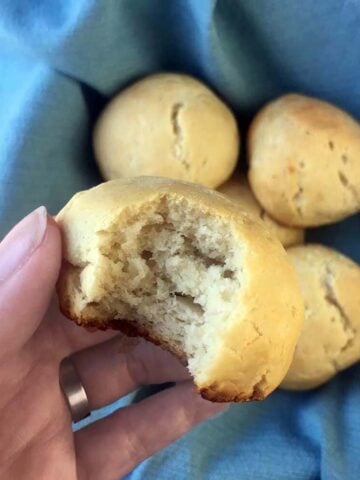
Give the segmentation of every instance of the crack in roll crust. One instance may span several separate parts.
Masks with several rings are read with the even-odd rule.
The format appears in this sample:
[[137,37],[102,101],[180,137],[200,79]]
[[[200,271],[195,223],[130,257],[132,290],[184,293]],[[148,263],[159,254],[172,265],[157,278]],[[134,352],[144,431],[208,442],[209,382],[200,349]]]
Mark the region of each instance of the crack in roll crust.
[[305,246],[292,247],[287,251],[298,273],[305,302],[305,322],[295,352],[292,364],[282,384],[285,389],[304,390],[317,387],[332,378],[335,374],[360,360],[360,267],[348,258],[332,249],[322,246],[309,244]]
[[96,159],[103,176],[106,180],[143,175],[154,175],[190,181],[214,188],[226,181],[234,170],[239,153],[240,143],[240,136],[234,116],[228,107],[206,86],[190,76],[179,74],[162,73],[145,77],[124,90],[112,99],[102,113],[95,127],[93,140]]

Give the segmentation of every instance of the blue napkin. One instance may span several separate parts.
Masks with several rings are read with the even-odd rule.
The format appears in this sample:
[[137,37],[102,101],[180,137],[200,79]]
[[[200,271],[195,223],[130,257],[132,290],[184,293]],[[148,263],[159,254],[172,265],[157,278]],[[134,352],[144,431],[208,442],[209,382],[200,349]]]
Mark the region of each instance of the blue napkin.
[[[45,203],[53,214],[78,190],[90,187],[100,181],[91,147],[91,129],[99,111],[114,93],[137,78],[159,70],[187,72],[202,79],[218,92],[232,108],[243,127],[264,102],[285,92],[295,91],[317,96],[339,105],[360,119],[360,2],[356,0],[251,0],[1,0],[0,9],[0,235],[4,234],[15,222],[38,205]],[[277,392],[260,404],[235,405],[225,414],[208,422],[142,464],[129,475],[128,479],[237,479],[278,480],[299,479],[354,480],[360,478],[360,367],[356,365],[316,391],[305,393]],[[331,244],[360,263],[360,215],[338,224],[308,232],[308,239]]]

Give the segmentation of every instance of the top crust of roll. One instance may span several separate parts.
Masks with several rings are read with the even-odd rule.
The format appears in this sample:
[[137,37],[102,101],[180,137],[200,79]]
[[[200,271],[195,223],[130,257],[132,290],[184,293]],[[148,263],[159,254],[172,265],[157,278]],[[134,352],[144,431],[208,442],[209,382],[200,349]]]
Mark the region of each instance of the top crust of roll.
[[[243,281],[239,290],[237,306],[229,317],[226,328],[216,333],[221,339],[221,348],[209,369],[206,382],[194,380],[203,397],[216,401],[244,401],[265,398],[282,380],[290,364],[303,319],[303,303],[295,273],[280,242],[248,213],[239,211],[238,207],[218,193],[196,185],[163,178],[140,177],[129,179],[111,181],[76,195],[56,217],[63,233],[64,245],[64,261],[80,268],[90,262],[96,262],[99,254],[99,240],[101,232],[109,228],[126,228],[127,220],[134,212],[164,197],[181,201],[185,199],[188,204],[195,206],[198,211],[228,222],[242,252]],[[59,287],[60,305],[65,314],[80,324],[97,325],[101,328],[115,325],[112,321],[104,322],[95,315],[84,317],[79,304],[74,299],[74,293],[65,269],[60,276]],[[161,339],[155,339],[146,331],[136,332],[136,324],[134,332],[161,344]],[[82,278],[82,284],[76,288],[82,289],[86,282],[97,282],[92,274],[89,278]],[[130,324],[118,320],[119,328],[127,329]]]

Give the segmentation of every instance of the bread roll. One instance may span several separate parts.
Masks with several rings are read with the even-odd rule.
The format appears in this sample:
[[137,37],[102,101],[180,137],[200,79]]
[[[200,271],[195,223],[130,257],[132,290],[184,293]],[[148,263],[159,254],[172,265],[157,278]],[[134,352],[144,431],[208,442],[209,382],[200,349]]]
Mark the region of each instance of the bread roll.
[[259,202],[270,215],[282,223],[293,226],[306,227],[323,225],[337,221],[359,211],[360,205],[360,125],[346,113],[332,105],[316,99],[299,95],[291,94],[282,97],[269,104],[258,113],[249,130],[249,178],[252,189]]
[[234,168],[238,157],[239,147],[239,134],[234,116],[224,103],[207,87],[195,79],[185,75],[173,74],[158,74],[144,78],[117,95],[107,106],[97,122],[94,133],[94,148],[99,167],[105,179],[150,175],[169,177],[194,182],[210,187],[216,187],[227,180]]
[[129,334],[142,336],[174,353],[187,365],[202,397],[219,402],[258,400],[265,398],[282,380],[290,364],[303,319],[303,304],[295,272],[280,242],[249,214],[241,212],[234,204],[218,193],[200,186],[163,178],[139,177],[108,182],[76,195],[56,217],[64,238],[64,261],[58,288],[61,308],[65,315],[82,325],[119,329]]
[[305,320],[301,335],[296,348],[294,358],[290,368],[282,385],[285,389],[302,390],[316,387],[324,383],[340,371],[360,360],[360,267],[351,260],[334,250],[318,245],[309,245],[290,248],[288,252],[300,278],[302,292],[305,300]]
[[227,196],[241,207],[263,221],[267,226],[277,237],[285,248],[294,245],[299,244],[304,242],[304,230],[299,228],[289,227],[281,224],[271,218],[260,205],[253,194],[245,176],[235,175],[218,189],[219,192]]

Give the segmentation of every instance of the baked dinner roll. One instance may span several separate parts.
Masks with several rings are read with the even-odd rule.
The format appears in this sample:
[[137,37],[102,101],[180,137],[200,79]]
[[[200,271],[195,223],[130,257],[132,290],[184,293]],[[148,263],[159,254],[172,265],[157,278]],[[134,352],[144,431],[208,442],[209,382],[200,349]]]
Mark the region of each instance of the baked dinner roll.
[[281,382],[290,364],[303,319],[303,304],[295,272],[280,242],[249,214],[243,212],[220,194],[200,186],[163,178],[140,177],[112,181],[76,195],[56,217],[63,233],[65,257],[58,288],[62,312],[80,325],[119,329],[130,335],[140,335],[174,353],[187,365],[202,396],[213,401],[243,401],[263,399]]
[[245,176],[238,175],[234,176],[219,188],[218,191],[227,196],[241,207],[252,214],[264,221],[267,226],[277,237],[283,245],[285,247],[303,243],[304,239],[304,230],[299,228],[290,227],[280,224],[271,218],[261,206],[256,199],[252,192]]
[[249,179],[253,192],[261,204],[272,217],[284,224],[303,227],[323,225],[337,221],[358,211],[360,207],[360,125],[346,113],[332,105],[316,99],[292,94],[281,97],[269,104],[258,113],[249,130]]
[[293,361],[282,385],[286,389],[303,390],[313,388],[324,383],[340,371],[360,360],[360,267],[348,258],[334,250],[322,246],[309,244],[305,246],[291,247],[288,252],[300,279],[302,292],[305,302],[305,322],[295,352]]
[[234,169],[239,151],[239,134],[234,116],[225,104],[208,88],[197,80],[186,75],[172,74],[156,74],[139,81],[116,96],[107,106],[97,122],[94,133],[94,148],[99,167],[105,179],[150,175],[169,177],[193,182],[214,188],[226,181]]

